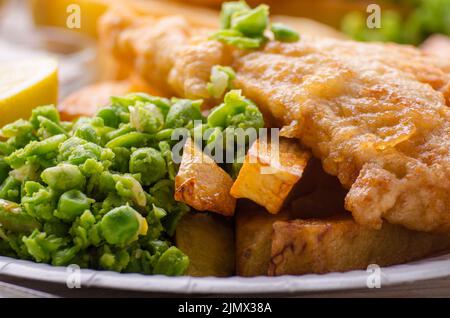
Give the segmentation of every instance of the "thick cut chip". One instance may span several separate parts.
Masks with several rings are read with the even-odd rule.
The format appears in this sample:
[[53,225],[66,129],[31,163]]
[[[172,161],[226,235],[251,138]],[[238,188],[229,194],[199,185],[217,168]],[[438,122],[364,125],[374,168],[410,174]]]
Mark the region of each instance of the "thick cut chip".
[[272,248],[268,274],[273,276],[282,275],[298,275],[310,273],[318,273],[339,272],[360,269],[366,269],[368,265],[375,264],[382,266],[386,266],[408,262],[434,254],[450,248],[450,236],[411,231],[400,226],[390,224],[385,222],[380,230],[376,230],[359,225],[351,218],[330,218],[328,219],[281,221],[273,223]]
[[263,140],[257,140],[250,149],[246,157],[242,168],[230,192],[233,197],[238,198],[247,198],[263,206],[271,213],[275,214],[279,212],[292,188],[300,179],[307,164],[310,157],[310,153],[299,146],[298,141],[281,138],[277,146]]
[[187,273],[187,275],[196,277],[211,276],[225,277],[234,275],[235,271],[235,257],[234,234],[232,222],[223,217],[216,214],[202,213],[189,213],[184,216],[177,226],[175,238],[177,247],[189,257],[190,263]]
[[215,212],[226,216],[230,216],[234,215],[236,199],[229,194],[233,181],[229,175],[215,163],[213,159],[207,155],[195,145],[189,137],[185,145],[179,172],[175,179],[175,200],[183,202],[197,210]]
[[245,202],[239,205],[236,215],[236,271],[237,275],[246,277],[267,275],[271,255],[272,235],[274,222],[281,220],[289,220],[288,213],[282,212],[275,215],[266,213],[262,208],[250,203]]

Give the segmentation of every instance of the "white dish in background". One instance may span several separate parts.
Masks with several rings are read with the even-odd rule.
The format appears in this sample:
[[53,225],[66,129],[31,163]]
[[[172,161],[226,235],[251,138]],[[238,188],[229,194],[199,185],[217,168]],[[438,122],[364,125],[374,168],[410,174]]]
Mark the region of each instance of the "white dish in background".
[[[145,292],[187,294],[246,295],[252,296],[266,294],[299,294],[313,292],[359,289],[367,288],[367,280],[370,274],[365,271],[356,271],[318,275],[244,278],[240,277],[220,278],[208,277],[202,278],[182,277],[149,276],[138,274],[123,274],[105,271],[81,270],[80,279],[81,287],[92,287]],[[381,268],[381,287],[411,283],[425,280],[448,277],[450,276],[450,254],[426,259],[411,263]],[[18,260],[6,257],[0,257],[0,274],[22,278],[55,283],[66,284],[69,278],[74,278],[73,272],[68,271],[66,267],[55,267],[45,264],[39,264],[28,261]]]

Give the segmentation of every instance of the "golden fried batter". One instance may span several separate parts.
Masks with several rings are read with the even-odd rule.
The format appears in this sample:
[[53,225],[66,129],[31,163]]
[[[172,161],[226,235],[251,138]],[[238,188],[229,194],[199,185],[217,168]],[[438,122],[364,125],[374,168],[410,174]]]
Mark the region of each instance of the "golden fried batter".
[[255,101],[267,117],[280,127],[284,136],[297,138],[305,145],[311,148],[315,156],[321,159],[325,170],[338,178],[349,191],[346,200],[346,206],[358,223],[381,229],[383,219],[419,231],[450,231],[450,107],[450,64],[425,55],[414,48],[391,44],[371,44],[303,36],[298,43],[283,43],[271,41],[259,51],[239,51],[214,41],[207,41],[207,31],[193,28],[183,19],[177,17],[138,23],[116,33],[112,40],[117,56],[132,62],[133,67],[150,81],[157,82],[168,90],[189,98],[209,98],[206,87],[212,65],[232,65],[238,74],[234,86],[242,89],[244,94]]
[[450,82],[450,76],[418,51],[393,45],[365,44],[346,41],[304,39],[294,44],[269,43],[263,51],[246,54],[237,59],[235,65],[238,74],[237,85],[244,90],[244,94],[269,111],[282,126],[285,136],[298,138],[320,158],[327,172],[338,177],[343,185],[350,189],[346,199],[346,208],[352,212],[357,222],[377,228],[381,227],[383,217],[392,223],[402,224],[412,229],[427,231],[450,230],[450,108],[445,105],[449,100],[447,88]]

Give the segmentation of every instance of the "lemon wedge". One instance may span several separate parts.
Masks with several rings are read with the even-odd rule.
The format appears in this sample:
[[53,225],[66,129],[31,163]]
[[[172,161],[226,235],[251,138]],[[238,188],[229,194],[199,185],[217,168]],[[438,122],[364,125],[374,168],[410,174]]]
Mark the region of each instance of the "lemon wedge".
[[0,127],[1,127],[20,118],[28,119],[33,108],[43,105],[56,104],[58,96],[58,78],[57,74],[58,66],[55,60],[48,58],[35,59],[16,61],[0,61]]

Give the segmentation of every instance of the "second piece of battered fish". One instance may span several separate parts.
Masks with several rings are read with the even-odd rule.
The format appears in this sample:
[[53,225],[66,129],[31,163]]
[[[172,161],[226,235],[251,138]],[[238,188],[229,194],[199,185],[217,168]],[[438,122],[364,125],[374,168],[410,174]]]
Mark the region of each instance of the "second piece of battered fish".
[[191,98],[208,98],[206,86],[212,65],[232,65],[237,74],[235,85],[248,97],[255,101],[268,118],[281,128],[284,136],[297,138],[305,145],[311,148],[315,156],[321,159],[325,170],[338,178],[349,191],[346,200],[346,206],[358,223],[381,229],[383,219],[395,224],[401,224],[411,229],[423,231],[450,231],[450,107],[450,64],[426,56],[417,49],[396,45],[371,44],[303,36],[298,43],[282,43],[271,41],[259,51],[239,51],[214,41],[209,41],[181,18],[170,18],[129,24],[125,29],[113,31],[110,39],[118,58],[128,59],[139,73],[150,80],[157,78],[159,84],[177,94]]

